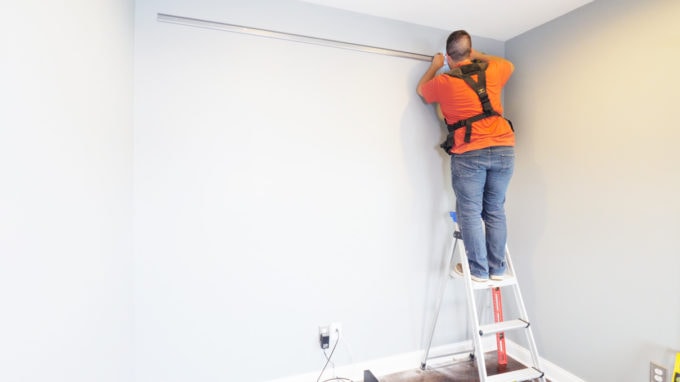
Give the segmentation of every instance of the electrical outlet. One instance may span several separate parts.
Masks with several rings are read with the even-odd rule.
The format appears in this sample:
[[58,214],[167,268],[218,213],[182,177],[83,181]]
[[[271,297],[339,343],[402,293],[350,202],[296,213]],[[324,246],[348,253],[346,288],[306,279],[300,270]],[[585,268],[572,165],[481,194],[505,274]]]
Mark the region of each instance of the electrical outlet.
[[327,325],[323,325],[319,326],[319,341],[321,349],[327,349],[338,341],[340,335],[342,331],[342,324],[338,322],[334,322]]
[[650,364],[650,382],[667,382],[667,370],[664,368],[652,362]]
[[319,341],[321,349],[328,349],[330,342],[330,327],[329,325],[325,325],[323,326],[319,326]]

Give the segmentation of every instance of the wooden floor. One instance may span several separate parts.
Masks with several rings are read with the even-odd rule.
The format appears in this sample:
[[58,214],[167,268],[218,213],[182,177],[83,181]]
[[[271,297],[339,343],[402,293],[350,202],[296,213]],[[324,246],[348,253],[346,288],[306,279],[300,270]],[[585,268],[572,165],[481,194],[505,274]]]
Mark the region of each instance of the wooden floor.
[[[377,376],[380,382],[480,382],[475,360],[464,360],[438,367],[427,367],[425,371],[418,368],[388,375],[382,376]],[[485,358],[487,375],[493,375],[508,371],[513,371],[526,367],[515,360],[508,357],[508,364],[502,367],[499,366],[497,360],[497,352],[486,353]]]

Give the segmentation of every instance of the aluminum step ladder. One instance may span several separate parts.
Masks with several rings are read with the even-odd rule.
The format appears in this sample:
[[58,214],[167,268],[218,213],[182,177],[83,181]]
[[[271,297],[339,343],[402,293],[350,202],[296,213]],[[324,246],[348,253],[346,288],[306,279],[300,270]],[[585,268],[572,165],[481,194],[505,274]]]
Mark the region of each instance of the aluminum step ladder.
[[[430,357],[430,350],[445,290],[448,283],[448,278],[458,278],[464,281],[465,287],[473,349],[470,350],[469,357],[475,359],[479,375],[480,382],[505,382],[538,380],[542,382],[547,382],[540,366],[540,362],[534,338],[509,251],[506,244],[506,260],[507,268],[505,278],[498,281],[476,282],[471,279],[469,266],[464,245],[458,224],[455,212],[450,212],[451,217],[454,223],[454,232],[450,250],[451,256],[448,268],[442,283],[427,345],[421,364],[421,369],[426,370],[427,362],[433,359],[452,356],[456,354],[449,354]],[[487,375],[485,360],[484,337],[515,330],[520,330],[525,333],[532,360],[532,365],[526,365],[521,369],[493,375]],[[491,291],[495,288],[509,288],[513,292],[519,317],[506,321],[481,324],[475,297],[477,292]],[[458,275],[453,270],[458,261],[463,267],[463,276]]]

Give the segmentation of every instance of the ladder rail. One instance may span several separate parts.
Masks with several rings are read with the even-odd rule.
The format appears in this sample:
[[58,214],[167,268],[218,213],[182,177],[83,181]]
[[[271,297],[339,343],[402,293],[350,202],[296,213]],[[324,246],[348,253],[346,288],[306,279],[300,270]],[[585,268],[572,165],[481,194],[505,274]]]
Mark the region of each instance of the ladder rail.
[[[474,347],[474,353],[480,377],[480,381],[486,381],[487,376],[484,352],[482,344],[482,335],[480,335],[480,330],[479,317],[477,311],[474,289],[472,285],[472,280],[470,276],[470,270],[467,256],[465,252],[464,245],[462,245],[463,249],[460,253],[461,263],[463,270],[465,287],[468,300],[468,312],[471,322],[473,330],[472,334]],[[458,232],[458,225],[456,221],[455,224],[456,229]]]
[[[448,272],[445,272],[440,282],[440,289],[438,298],[435,307],[436,312],[432,319],[431,328],[427,342],[427,346],[422,358],[421,363],[421,369],[425,369],[427,361],[429,358],[429,353],[431,348],[434,335],[435,332],[443,298],[445,293],[448,280]],[[447,252],[452,254],[456,252],[458,241],[454,234],[454,239],[449,246],[449,252]],[[449,268],[450,270],[453,263],[454,259],[452,255],[449,260]]]
[[[537,348],[531,327],[527,327],[525,333],[526,339],[529,346],[533,364],[537,369],[542,370]],[[522,319],[529,321],[526,307],[523,300],[520,288],[519,283],[515,283],[512,287],[517,307],[517,308]],[[506,256],[506,262],[510,265],[512,262],[510,252],[507,243],[505,248]],[[514,273],[514,266],[511,265]],[[516,273],[513,274],[517,277]],[[543,378],[541,378],[542,382]]]

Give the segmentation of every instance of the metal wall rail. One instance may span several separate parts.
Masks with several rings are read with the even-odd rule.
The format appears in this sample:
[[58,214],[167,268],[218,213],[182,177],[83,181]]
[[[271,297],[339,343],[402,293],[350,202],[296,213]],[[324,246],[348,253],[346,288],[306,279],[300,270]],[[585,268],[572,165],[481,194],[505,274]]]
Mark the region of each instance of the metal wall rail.
[[171,23],[209,29],[214,29],[271,38],[338,48],[384,55],[413,59],[430,62],[432,60],[432,56],[359,44],[309,36],[249,27],[194,18],[158,13],[157,20],[161,22]]

